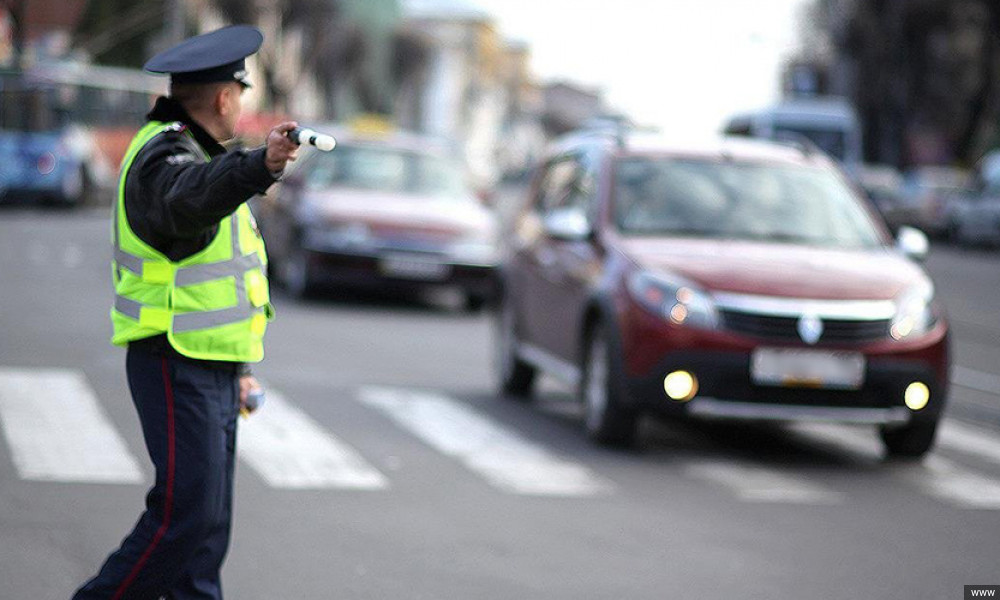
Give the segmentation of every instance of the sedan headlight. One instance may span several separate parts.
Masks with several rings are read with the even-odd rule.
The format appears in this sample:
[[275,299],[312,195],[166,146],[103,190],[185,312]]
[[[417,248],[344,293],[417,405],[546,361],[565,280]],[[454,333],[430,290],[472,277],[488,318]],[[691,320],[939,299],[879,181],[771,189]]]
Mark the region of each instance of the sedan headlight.
[[371,242],[371,232],[367,225],[360,223],[344,223],[331,225],[315,225],[307,227],[304,231],[302,241],[304,246],[319,250],[332,250],[355,249],[368,246]]
[[921,284],[908,289],[898,296],[895,302],[896,306],[896,313],[891,322],[890,334],[893,339],[902,340],[927,333],[936,323],[938,318],[934,302],[934,290],[931,284]]
[[679,277],[642,271],[634,274],[629,278],[628,287],[633,298],[650,311],[667,319],[676,324],[707,329],[713,329],[718,326],[719,316],[713,300],[706,292],[700,290],[693,284]]

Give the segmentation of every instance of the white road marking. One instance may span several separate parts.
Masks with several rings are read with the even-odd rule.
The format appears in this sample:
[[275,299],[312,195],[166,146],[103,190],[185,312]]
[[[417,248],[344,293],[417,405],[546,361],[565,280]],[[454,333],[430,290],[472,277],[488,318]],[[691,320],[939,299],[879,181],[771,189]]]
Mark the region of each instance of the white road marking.
[[811,423],[796,423],[789,426],[790,430],[803,434],[812,439],[835,445],[863,458],[880,460],[885,456],[885,450],[879,438],[875,427],[866,427],[846,425]]
[[932,456],[925,459],[922,464],[905,467],[902,472],[912,483],[931,495],[945,502],[964,508],[1000,510],[1000,481],[961,468],[951,461],[936,456]]
[[993,463],[1000,464],[1000,436],[985,429],[965,424],[952,419],[945,419],[939,427],[937,441],[941,447],[981,458]]
[[799,477],[755,465],[742,464],[738,461],[700,461],[686,467],[686,472],[689,476],[719,484],[732,490],[739,499],[750,502],[769,503],[814,504],[837,504],[843,501],[843,494],[834,491]]
[[12,453],[13,461],[20,477],[27,480],[135,484],[141,483],[143,478],[138,463],[115,428],[108,419],[82,373],[74,370],[0,368],[0,423]]
[[[918,464],[893,467],[893,475],[900,477],[929,495],[950,504],[964,508],[1000,510],[1000,481],[961,467],[952,461],[936,455],[930,455]],[[958,422],[952,419],[945,419],[938,428],[937,446],[941,449],[977,456],[988,461],[1000,464],[1000,439],[985,430]],[[873,458],[886,455],[877,436],[842,426],[798,424],[792,428],[822,440],[835,443],[850,451]]]
[[1000,395],[1000,376],[990,373],[980,371],[959,366],[954,366],[952,370],[951,379],[951,383],[963,387],[997,395]]
[[442,453],[457,458],[468,468],[484,477],[495,487],[513,494],[572,497],[605,494],[612,490],[610,483],[600,480],[583,465],[554,456],[541,446],[493,423],[461,403],[439,394],[398,389],[368,387],[361,390],[360,401],[381,411],[402,427]]
[[284,399],[278,391],[268,389],[266,402],[259,411],[240,423],[238,442],[238,456],[272,487],[294,489],[325,489],[336,488],[362,490],[376,490],[388,488],[388,481],[380,472],[370,465],[353,449],[325,430],[311,418]]

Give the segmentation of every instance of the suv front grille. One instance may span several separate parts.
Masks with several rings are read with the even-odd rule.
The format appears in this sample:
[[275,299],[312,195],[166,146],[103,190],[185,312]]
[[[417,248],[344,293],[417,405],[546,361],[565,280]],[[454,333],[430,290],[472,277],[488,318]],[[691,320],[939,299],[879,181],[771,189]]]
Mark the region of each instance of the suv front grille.
[[[795,317],[765,315],[724,309],[720,311],[724,328],[732,332],[768,340],[801,341],[797,326],[799,318]],[[890,319],[866,320],[822,319],[823,331],[817,343],[839,343],[852,344],[876,341],[889,337]]]

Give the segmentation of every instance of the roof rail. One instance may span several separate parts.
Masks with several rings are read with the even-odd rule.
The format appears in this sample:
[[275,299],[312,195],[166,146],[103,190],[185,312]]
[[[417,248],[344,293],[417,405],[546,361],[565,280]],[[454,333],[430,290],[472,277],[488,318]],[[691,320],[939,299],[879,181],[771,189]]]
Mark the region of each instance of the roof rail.
[[822,156],[826,154],[819,146],[805,135],[798,133],[786,131],[776,133],[774,140],[776,143],[799,150],[803,156],[810,157],[818,155]]

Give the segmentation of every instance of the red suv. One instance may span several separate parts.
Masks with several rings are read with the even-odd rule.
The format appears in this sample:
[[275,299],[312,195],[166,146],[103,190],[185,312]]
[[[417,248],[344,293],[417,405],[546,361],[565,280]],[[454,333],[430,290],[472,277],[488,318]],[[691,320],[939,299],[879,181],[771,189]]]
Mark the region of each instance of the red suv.
[[641,414],[652,411],[703,417],[751,420],[816,420],[877,425],[889,454],[918,457],[930,449],[946,401],[949,359],[947,326],[930,279],[917,263],[927,252],[927,237],[915,229],[902,228],[895,243],[884,224],[828,158],[809,147],[726,138],[701,146],[676,146],[649,135],[576,134],[557,144],[536,174],[528,202],[514,223],[514,245],[503,268],[503,294],[498,310],[496,370],[503,395],[528,397],[539,370],[577,386],[589,437],[606,444],[632,443]]

